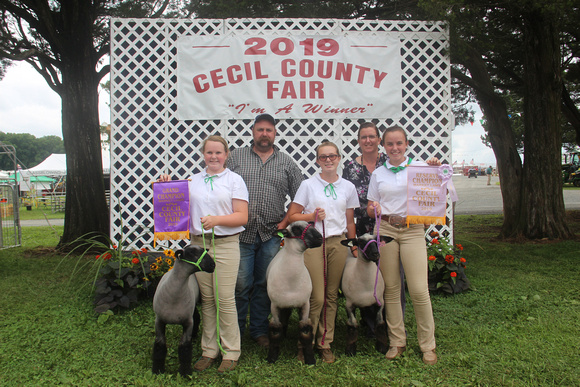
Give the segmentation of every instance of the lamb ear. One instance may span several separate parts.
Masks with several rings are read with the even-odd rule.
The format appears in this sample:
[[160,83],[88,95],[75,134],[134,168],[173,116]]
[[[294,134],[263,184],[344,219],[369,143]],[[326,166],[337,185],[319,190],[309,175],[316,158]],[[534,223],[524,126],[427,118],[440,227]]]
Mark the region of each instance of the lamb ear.
[[380,239],[380,241],[386,243],[387,243],[391,242],[394,238],[387,236],[382,236],[381,234]]
[[180,249],[180,250],[175,251],[175,254],[176,258],[181,259],[184,252],[184,251]]
[[342,240],[341,239],[341,244],[348,247],[352,247],[356,246],[355,243],[357,239],[355,238],[348,238],[350,239]]

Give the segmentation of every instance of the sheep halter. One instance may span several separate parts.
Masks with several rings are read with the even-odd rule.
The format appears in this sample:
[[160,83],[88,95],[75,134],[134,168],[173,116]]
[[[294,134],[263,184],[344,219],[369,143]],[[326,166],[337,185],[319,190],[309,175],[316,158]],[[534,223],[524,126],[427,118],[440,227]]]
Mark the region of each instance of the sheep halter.
[[309,222],[307,225],[300,236],[289,236],[285,238],[292,239],[301,239],[304,244],[306,248],[308,248],[307,244],[305,240],[305,235],[307,231],[312,225]]
[[202,260],[207,253],[207,251],[204,245],[204,251],[197,261],[195,262],[191,261],[181,258],[182,261],[193,265],[199,269],[200,271],[204,271],[201,268],[200,264]]

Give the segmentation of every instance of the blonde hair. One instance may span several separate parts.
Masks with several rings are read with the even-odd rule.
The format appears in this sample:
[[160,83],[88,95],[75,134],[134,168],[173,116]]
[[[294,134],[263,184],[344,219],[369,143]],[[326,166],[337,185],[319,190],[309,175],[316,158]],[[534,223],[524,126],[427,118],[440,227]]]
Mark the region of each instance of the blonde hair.
[[320,148],[326,146],[330,146],[335,148],[339,158],[341,158],[340,152],[337,145],[332,142],[324,140],[317,148],[316,151],[317,158],[318,157]]
[[223,167],[227,167],[227,160],[229,156],[229,148],[226,140],[222,137],[218,135],[211,135],[204,140],[201,147],[202,155],[205,151],[205,147],[207,142],[211,141],[212,142],[216,142],[220,143],[224,146],[224,150],[226,155],[226,161],[223,166]]
[[229,147],[226,140],[222,137],[218,135],[211,135],[204,140],[202,144],[202,148],[201,149],[202,153],[205,152],[205,148],[206,144],[208,141],[217,142],[221,143],[224,147],[225,153],[228,154],[229,152]]

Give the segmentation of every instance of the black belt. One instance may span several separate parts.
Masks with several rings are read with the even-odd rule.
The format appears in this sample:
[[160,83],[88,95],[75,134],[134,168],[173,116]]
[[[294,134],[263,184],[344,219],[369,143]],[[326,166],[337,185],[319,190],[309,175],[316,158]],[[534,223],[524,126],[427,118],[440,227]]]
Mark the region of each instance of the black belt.
[[[241,233],[234,233],[236,234],[226,235],[213,235],[214,239],[220,239],[229,237],[234,236],[239,234]],[[212,235],[208,233],[207,234],[199,235],[194,235],[197,237],[204,237],[205,235],[210,236]]]

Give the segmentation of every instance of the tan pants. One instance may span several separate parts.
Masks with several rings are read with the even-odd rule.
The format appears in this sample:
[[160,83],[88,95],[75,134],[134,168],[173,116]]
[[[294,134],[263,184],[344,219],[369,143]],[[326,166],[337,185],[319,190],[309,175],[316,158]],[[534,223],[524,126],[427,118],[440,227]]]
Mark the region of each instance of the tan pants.
[[327,260],[326,271],[326,308],[324,308],[325,283],[324,272],[323,247],[305,250],[305,264],[310,274],[312,282],[313,288],[310,300],[310,313],[309,317],[312,324],[315,336],[315,348],[330,348],[330,344],[333,342],[337,307],[338,292],[348,252],[348,248],[340,244],[341,239],[345,239],[344,235],[326,238],[325,247]]
[[[200,289],[202,301],[202,337],[201,342],[202,356],[217,358],[220,353],[217,332],[216,294],[218,294],[219,306],[219,337],[222,347],[226,351],[223,355],[223,360],[238,360],[241,352],[241,341],[235,299],[235,288],[240,260],[239,243],[239,234],[228,237],[215,239],[215,257],[211,242],[211,237],[206,237],[206,247],[215,260],[216,266],[214,273],[196,272],[196,276]],[[202,237],[194,236],[191,243],[203,246]]]
[[390,346],[402,347],[406,345],[406,336],[401,305],[401,295],[400,262],[403,266],[411,300],[413,304],[417,326],[417,337],[422,353],[436,348],[434,333],[435,329],[432,309],[428,287],[428,267],[424,229],[424,225],[412,225],[408,228],[396,228],[383,221],[380,227],[380,234],[395,238],[391,242],[380,248],[381,258],[380,267],[385,283],[385,291],[384,295],[386,310],[386,316],[389,334]]

